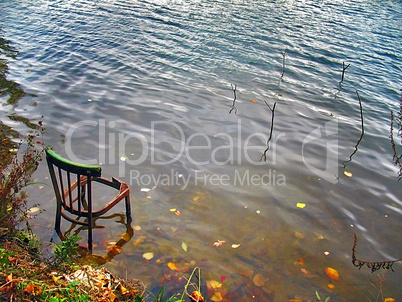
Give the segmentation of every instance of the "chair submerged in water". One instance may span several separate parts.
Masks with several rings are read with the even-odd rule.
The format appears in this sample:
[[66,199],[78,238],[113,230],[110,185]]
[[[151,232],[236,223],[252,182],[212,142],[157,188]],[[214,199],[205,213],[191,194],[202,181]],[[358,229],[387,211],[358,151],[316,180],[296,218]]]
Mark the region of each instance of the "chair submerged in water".
[[[80,164],[69,161],[59,156],[50,149],[46,149],[46,158],[57,201],[55,228],[56,232],[61,235],[61,217],[73,223],[88,227],[88,247],[89,253],[92,253],[92,231],[94,227],[94,219],[102,216],[123,199],[125,199],[126,212],[127,220],[131,220],[130,196],[130,187],[125,183],[115,178],[109,180],[101,177],[101,167]],[[97,182],[118,190],[118,195],[100,209],[94,210],[92,196],[92,182]],[[86,218],[82,222],[80,218]],[[75,219],[72,215],[78,216]]]

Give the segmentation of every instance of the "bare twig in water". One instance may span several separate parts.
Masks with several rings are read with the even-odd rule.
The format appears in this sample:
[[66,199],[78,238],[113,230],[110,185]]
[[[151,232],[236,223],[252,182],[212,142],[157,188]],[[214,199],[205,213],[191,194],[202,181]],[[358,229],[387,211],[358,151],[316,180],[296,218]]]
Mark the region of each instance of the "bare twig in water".
[[282,66],[283,64],[282,73],[280,79],[282,80],[283,77],[285,72],[285,63],[286,51],[283,51],[282,54],[283,58],[283,62]]
[[237,99],[236,92],[236,83],[233,87],[233,84],[231,84],[231,88],[232,88],[234,94],[234,98],[232,103],[232,107],[229,112],[229,114],[234,110],[235,110],[235,114],[237,114],[237,109],[235,105],[236,99]]
[[365,261],[357,259],[356,254],[357,239],[358,239],[356,234],[354,234],[354,244],[352,250],[352,262],[354,266],[359,268],[360,269],[365,265],[369,268],[370,268],[372,272],[374,272],[381,269],[390,269],[394,272],[393,267],[392,269],[393,264],[397,262],[402,261],[402,258],[395,260],[378,261],[374,262]]
[[[401,138],[401,146],[402,144],[402,96],[401,94],[400,107],[399,112],[398,112],[396,117],[395,117],[393,112],[391,109],[391,119],[390,132],[390,136],[393,153],[393,159],[394,165],[398,166],[399,167],[398,178],[400,181],[402,178],[402,154],[398,155],[397,148],[394,137],[393,133],[394,131],[394,121],[395,119],[398,129],[398,134]],[[401,91],[402,93],[402,88]]]
[[358,91],[356,91],[356,92],[358,99],[360,107],[361,126],[361,133],[360,137],[355,146],[355,150],[353,152],[349,157],[349,160],[348,160],[343,163],[345,169],[349,162],[351,162],[352,158],[357,151],[358,151],[358,147],[363,137],[364,133],[364,127],[363,116],[363,112],[362,105],[360,97],[358,93]]
[[342,71],[341,82],[340,80],[339,85],[340,87],[342,82],[343,82],[344,78],[344,74],[346,70],[350,65],[349,63],[345,68],[345,62],[343,62],[342,65],[343,70]]
[[276,105],[276,101],[274,104],[272,110],[268,103],[264,100],[265,103],[272,113],[271,126],[270,133],[269,137],[267,141],[267,146],[262,155],[260,159],[260,162],[263,158],[265,163],[267,158],[266,153],[268,152],[270,145],[269,147],[269,143],[272,138],[274,123],[275,111]]

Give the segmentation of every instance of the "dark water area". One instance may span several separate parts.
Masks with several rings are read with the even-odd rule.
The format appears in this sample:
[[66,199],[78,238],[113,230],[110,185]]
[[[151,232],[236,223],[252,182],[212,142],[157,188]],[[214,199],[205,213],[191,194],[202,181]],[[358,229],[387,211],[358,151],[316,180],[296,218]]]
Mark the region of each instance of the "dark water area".
[[[194,266],[201,268],[204,295],[213,300],[232,301],[262,301],[315,300],[315,291],[336,301],[384,301],[376,295],[401,299],[402,264],[396,262],[392,269],[373,272],[367,267],[359,269],[352,265],[353,234],[358,234],[357,258],[371,262],[402,258],[401,222],[402,212],[402,191],[390,141],[390,111],[398,111],[402,86],[402,6],[400,1],[166,1],[76,1],[1,1],[0,6],[0,38],[13,49],[11,56],[3,46],[0,60],[7,63],[1,83],[15,83],[15,93],[1,86],[0,105],[1,126],[17,133],[23,132],[43,116],[46,132],[43,140],[62,156],[86,164],[101,163],[104,177],[115,176],[131,185],[134,236],[105,265],[119,275],[143,280],[154,293],[164,284],[172,294],[182,290]],[[30,187],[30,203],[39,203],[45,211],[31,222],[35,231],[46,242],[53,237],[55,202],[51,186]],[[94,230],[95,252],[105,256],[127,230],[122,224],[107,220],[104,228]],[[34,176],[38,181],[50,183],[47,167],[42,164]],[[330,279],[324,271],[329,267],[336,269],[341,277],[338,281]],[[360,97],[364,121],[364,134],[354,154],[361,132]],[[261,159],[273,128],[265,161]],[[107,198],[100,187],[96,192],[101,201]],[[207,289],[213,282],[222,283],[221,287]],[[343,63],[348,66],[341,83]],[[272,109],[276,101],[274,120],[272,125]],[[124,205],[115,209],[124,212]]]

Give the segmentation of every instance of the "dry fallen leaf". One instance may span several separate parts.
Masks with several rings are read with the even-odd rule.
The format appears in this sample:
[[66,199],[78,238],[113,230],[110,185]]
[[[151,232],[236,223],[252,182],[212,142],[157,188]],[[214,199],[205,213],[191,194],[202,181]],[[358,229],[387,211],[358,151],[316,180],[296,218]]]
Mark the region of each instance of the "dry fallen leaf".
[[176,271],[180,271],[180,269],[178,268],[174,262],[168,262],[167,265],[170,269]]
[[303,258],[300,257],[297,262],[297,264],[302,265],[304,265],[304,261]]
[[154,256],[154,253],[152,252],[147,252],[143,254],[143,258],[147,260],[151,260]]
[[300,232],[296,231],[295,232],[294,234],[297,239],[303,239],[304,237]]
[[258,286],[259,287],[263,286],[265,284],[266,280],[266,279],[263,275],[258,273],[259,274],[257,274],[253,277],[253,281],[254,285]]
[[190,296],[190,299],[195,302],[204,302],[204,298],[203,297],[199,291],[193,291]]
[[337,281],[338,280],[340,279],[339,273],[334,269],[330,267],[326,267],[328,268],[325,268],[325,272],[328,277],[332,279]]
[[345,170],[344,173],[344,175],[348,177],[352,177],[354,175],[350,172]]
[[184,251],[187,252],[188,246],[187,248],[187,244],[184,242],[183,241],[181,246]]
[[213,245],[217,247],[222,246],[225,242],[226,241],[218,240],[216,242],[215,241]]
[[121,239],[122,239],[127,242],[131,239],[131,236],[127,233],[125,233],[121,235]]
[[213,302],[218,302],[223,300],[223,298],[220,292],[215,292],[213,296],[212,296],[210,300],[215,301]]
[[42,288],[38,286],[31,283],[24,288],[23,292],[34,296],[39,295],[42,293]]
[[207,287],[210,289],[217,289],[222,287],[222,283],[219,282],[215,280],[207,280]]

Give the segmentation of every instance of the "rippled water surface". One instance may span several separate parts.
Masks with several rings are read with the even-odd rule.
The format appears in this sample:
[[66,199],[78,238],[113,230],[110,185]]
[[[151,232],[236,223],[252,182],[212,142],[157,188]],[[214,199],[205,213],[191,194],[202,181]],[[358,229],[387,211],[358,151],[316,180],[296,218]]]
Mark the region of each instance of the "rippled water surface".
[[[358,259],[375,261],[402,258],[401,222],[402,214],[401,184],[398,180],[390,140],[390,110],[398,110],[402,80],[402,6],[400,1],[223,1],[127,1],[75,1],[1,1],[0,32],[19,52],[18,58],[10,61],[8,78],[20,84],[28,94],[16,106],[6,105],[0,109],[2,122],[18,130],[23,127],[7,117],[12,112],[36,121],[43,114],[47,130],[44,139],[59,155],[82,162],[102,163],[104,177],[116,176],[131,185],[134,236],[106,266],[120,275],[143,280],[154,293],[164,284],[173,293],[181,290],[194,266],[200,266],[203,281],[224,280],[220,291],[224,301],[285,301],[296,299],[307,301],[315,299],[315,291],[336,301],[377,301],[380,286],[384,297],[402,298],[400,286],[402,266],[397,262],[391,271],[381,270],[373,274],[366,266],[359,270],[352,265],[353,233],[359,234]],[[47,241],[52,237],[55,205],[51,187],[31,189],[31,203],[39,202],[46,211],[32,222],[37,234]],[[120,224],[108,223],[106,228],[95,230],[96,252],[105,253],[126,229]],[[361,133],[359,96],[363,105],[364,135],[350,161]],[[47,168],[42,164],[34,177],[49,183]],[[325,267],[335,268],[341,274],[338,282],[325,275]],[[216,300],[216,294],[203,283],[203,295]],[[265,162],[261,160],[273,127]],[[348,66],[340,85],[343,61]],[[153,252],[154,257],[147,261],[142,254]],[[179,271],[168,268],[169,261],[175,263]],[[272,126],[272,109],[276,101],[274,122]],[[213,245],[219,240],[226,242],[219,246]]]

